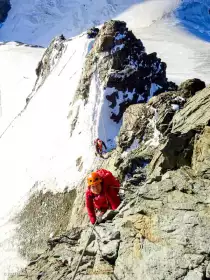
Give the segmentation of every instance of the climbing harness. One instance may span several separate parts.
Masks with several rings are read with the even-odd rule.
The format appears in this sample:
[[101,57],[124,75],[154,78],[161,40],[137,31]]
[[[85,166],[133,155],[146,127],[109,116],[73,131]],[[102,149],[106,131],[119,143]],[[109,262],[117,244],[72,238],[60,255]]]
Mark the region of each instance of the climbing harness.
[[76,276],[78,270],[84,254],[87,247],[89,243],[90,238],[95,227],[97,223],[97,218],[96,221],[94,225],[92,225],[92,229],[90,233],[89,237],[85,246],[82,253],[76,268],[72,278],[72,280],[74,280]]

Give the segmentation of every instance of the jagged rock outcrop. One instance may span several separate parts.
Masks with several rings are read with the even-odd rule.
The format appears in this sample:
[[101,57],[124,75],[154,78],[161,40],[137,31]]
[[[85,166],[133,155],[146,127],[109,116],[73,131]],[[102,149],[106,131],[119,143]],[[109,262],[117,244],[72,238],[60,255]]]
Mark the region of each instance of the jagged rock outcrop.
[[182,83],[181,84],[178,88],[178,92],[179,91],[181,96],[185,98],[189,98],[195,95],[195,93],[205,88],[206,86],[204,81],[202,81],[199,79],[193,78],[195,79],[189,79]]
[[48,76],[57,64],[65,49],[65,36],[61,35],[54,38],[49,46],[44,53],[42,58],[39,62],[36,69],[35,70],[37,78],[35,84],[31,93],[26,99],[26,107],[30,101],[33,97],[35,93],[43,84]]
[[[161,178],[161,173],[165,173],[167,170],[180,168],[182,166],[186,165],[191,166],[191,160],[193,149],[194,138],[199,128],[196,126],[186,133],[182,134],[178,131],[176,133],[172,133],[173,124],[172,120],[176,119],[175,115],[182,114],[182,110],[186,104],[186,111],[189,111],[188,106],[186,103],[189,98],[183,98],[182,95],[181,88],[184,88],[185,96],[191,96],[192,92],[192,84],[197,83],[202,85],[202,81],[194,79],[183,82],[178,91],[168,92],[162,93],[151,98],[147,104],[131,105],[125,112],[123,118],[123,124],[120,131],[118,143],[118,148],[120,151],[119,156],[115,161],[115,165],[118,169],[118,175],[120,178],[124,178],[123,174],[131,174],[135,175],[135,170],[136,168],[145,166],[152,158],[149,173],[153,173],[154,178]],[[196,96],[195,107],[197,101],[200,97],[200,93],[198,91]],[[159,152],[155,153],[160,143]]]
[[99,33],[99,29],[95,27],[90,28],[87,32],[87,35],[89,39],[91,38],[95,38],[98,34]]
[[[87,57],[80,82],[74,102],[74,103],[80,98],[84,99],[87,103],[89,96],[89,92],[92,79],[94,75],[99,80],[99,84],[103,86],[97,90],[104,90],[104,93],[107,99],[110,103],[109,107],[112,109],[110,118],[116,122],[120,121],[124,112],[129,105],[139,103],[143,103],[145,102],[154,95],[167,90],[174,90],[178,87],[173,83],[168,81],[166,77],[166,63],[162,62],[160,58],[158,58],[156,53],[147,54],[141,40],[137,39],[131,31],[126,26],[126,22],[117,21],[113,21],[106,22],[100,30],[95,40],[93,47]],[[69,116],[71,117],[72,113],[70,112]],[[72,130],[75,129],[73,125]]]
[[[136,142],[140,142],[149,140],[151,137],[151,132],[148,126],[149,126],[150,120],[154,117],[155,113],[155,112],[152,108],[145,104],[139,104],[135,105],[132,105],[128,107],[124,114],[123,119],[123,123],[120,131],[118,145],[124,150],[131,146],[134,142],[136,139]],[[137,143],[135,144],[138,145]]]
[[42,85],[49,74],[55,66],[59,59],[61,57],[65,47],[65,37],[62,35],[61,35],[54,38],[49,46],[46,50],[43,56],[36,69],[37,80],[35,85],[36,89]]
[[152,160],[150,166],[150,176],[156,178],[161,178],[161,174],[164,174],[167,170],[176,169],[186,165],[191,166],[192,164],[192,156],[194,149],[194,142],[198,143],[199,135],[201,135],[203,128],[205,132],[206,130],[205,126],[209,124],[210,118],[210,112],[208,108],[210,108],[210,88],[208,87],[201,91],[197,92],[193,97],[189,98],[183,109],[176,113],[172,120],[171,131],[163,144],[159,148]]
[[8,13],[11,8],[10,0],[0,0],[0,23],[5,21]]

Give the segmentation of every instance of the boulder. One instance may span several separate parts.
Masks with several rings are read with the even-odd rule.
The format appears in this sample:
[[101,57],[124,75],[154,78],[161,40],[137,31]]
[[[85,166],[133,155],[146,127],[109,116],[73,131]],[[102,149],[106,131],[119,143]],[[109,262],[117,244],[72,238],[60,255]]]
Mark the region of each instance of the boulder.
[[207,87],[189,99],[188,100],[183,109],[176,114],[173,119],[172,124],[172,132],[177,132],[186,133],[191,130],[200,127],[204,127],[210,120],[210,87]]
[[199,79],[193,78],[195,79],[189,79],[182,83],[181,84],[178,88],[178,92],[179,91],[181,96],[187,99],[195,95],[195,93],[205,88],[206,87],[205,82],[204,82]]

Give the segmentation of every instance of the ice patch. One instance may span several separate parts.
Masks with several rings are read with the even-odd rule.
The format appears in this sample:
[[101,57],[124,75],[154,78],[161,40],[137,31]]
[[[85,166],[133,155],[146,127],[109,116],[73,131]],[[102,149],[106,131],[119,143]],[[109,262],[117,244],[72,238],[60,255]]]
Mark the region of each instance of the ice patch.
[[177,96],[177,97],[173,99],[173,101],[184,102],[186,101],[185,98],[181,97],[182,96]]
[[147,99],[147,102],[152,98],[154,94],[158,89],[162,88],[162,87],[154,83],[152,83],[150,89],[150,94]]
[[128,152],[132,151],[138,148],[139,146],[139,140],[135,138],[133,142],[130,147],[126,150]]
[[107,93],[111,94],[117,90],[114,88],[107,88],[104,90],[103,86],[100,82],[98,75],[96,73],[93,75],[92,84],[91,82],[90,92],[97,98],[97,102],[95,103],[95,107],[93,111],[94,116],[92,121],[95,126],[95,127],[92,133],[93,135],[93,139],[96,139],[98,137],[103,140],[106,144],[107,145],[107,149],[110,150],[116,147],[116,136],[118,135],[122,122],[121,120],[118,124],[117,124],[110,119],[113,110],[109,107],[109,102],[106,98]]
[[139,95],[137,101],[138,104],[140,101],[144,101],[144,99],[142,95]]
[[171,106],[174,111],[178,111],[180,108],[178,104],[171,104]]
[[88,55],[89,53],[93,47],[95,40],[96,39],[93,39],[91,40],[90,41],[88,44],[87,53]]
[[126,36],[126,34],[122,34],[118,33],[115,37],[115,40],[121,40],[125,38]]
[[119,44],[121,45],[117,45],[112,48],[111,53],[112,54],[113,54],[123,49],[125,45],[126,44]]

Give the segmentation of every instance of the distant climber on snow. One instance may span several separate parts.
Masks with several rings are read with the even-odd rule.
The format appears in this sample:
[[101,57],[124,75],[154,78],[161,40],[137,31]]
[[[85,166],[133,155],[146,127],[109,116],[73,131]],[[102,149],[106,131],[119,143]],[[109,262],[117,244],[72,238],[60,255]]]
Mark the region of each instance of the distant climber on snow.
[[120,183],[113,175],[110,171],[104,169],[100,169],[90,174],[87,179],[88,187],[86,191],[86,206],[91,224],[95,224],[96,220],[96,214],[97,216],[97,222],[99,223],[102,216],[108,209],[116,210],[120,203],[120,198],[118,194],[119,193]]
[[94,142],[95,148],[96,150],[96,154],[99,154],[101,157],[103,152],[103,146],[106,151],[107,149],[107,148],[105,144],[101,139],[97,138]]

